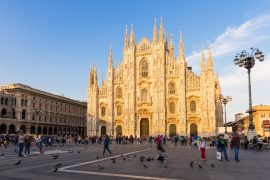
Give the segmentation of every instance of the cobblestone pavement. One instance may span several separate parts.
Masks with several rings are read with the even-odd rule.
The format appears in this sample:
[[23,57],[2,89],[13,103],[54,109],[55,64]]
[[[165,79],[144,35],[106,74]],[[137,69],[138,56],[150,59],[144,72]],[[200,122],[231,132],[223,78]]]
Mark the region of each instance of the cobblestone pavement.
[[[95,179],[107,179],[111,180],[118,179],[185,179],[224,180],[233,179],[237,180],[242,179],[248,180],[250,179],[263,180],[270,179],[270,168],[269,164],[270,160],[270,151],[265,151],[261,152],[240,150],[240,162],[238,163],[233,160],[233,152],[229,150],[228,153],[230,161],[216,161],[216,150],[213,148],[207,148],[207,161],[201,162],[198,148],[187,146],[179,146],[169,145],[165,146],[167,158],[167,168],[163,166],[160,162],[156,160],[157,152],[154,143],[152,146],[147,143],[144,144],[111,145],[112,155],[105,154],[105,156],[102,156],[102,145],[83,145],[77,146],[71,145],[63,147],[59,146],[48,148],[43,155],[38,154],[34,147],[32,155],[28,157],[18,158],[14,150],[15,146],[10,146],[8,149],[0,148],[0,154],[4,153],[0,158],[0,180],[10,179],[15,180],[43,180]],[[139,159],[140,156],[149,157],[155,159],[148,161],[144,160],[143,164]],[[53,172],[54,166],[61,162],[61,166],[57,172]],[[59,154],[59,158],[53,161],[52,156],[55,152]],[[189,167],[190,161],[194,162],[193,168]],[[22,164],[13,165],[20,160]],[[115,163],[112,162],[111,158],[115,158]],[[212,163],[215,167],[210,167]],[[203,168],[198,168],[200,164]]]

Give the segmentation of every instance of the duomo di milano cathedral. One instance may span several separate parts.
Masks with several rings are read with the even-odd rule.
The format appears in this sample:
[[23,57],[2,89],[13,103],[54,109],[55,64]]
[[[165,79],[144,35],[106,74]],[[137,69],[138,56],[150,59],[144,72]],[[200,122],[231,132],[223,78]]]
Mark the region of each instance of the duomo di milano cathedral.
[[102,81],[100,87],[98,83],[97,71],[95,67],[90,68],[88,89],[87,132],[89,136],[106,134],[115,136],[118,135],[136,135],[136,137],[163,134],[171,136],[176,134],[189,136],[196,134],[204,136],[209,136],[216,135],[218,127],[223,125],[222,112],[222,106],[218,101],[221,94],[221,90],[218,77],[214,75],[213,62],[210,48],[208,52],[208,58],[207,61],[202,50],[200,75],[196,75],[187,64],[185,57],[183,40],[181,35],[179,47],[179,57],[174,57],[174,46],[171,34],[168,42],[164,35],[164,29],[161,19],[159,32],[154,22],[153,36],[152,40],[143,37],[137,44],[135,41],[135,34],[132,27],[129,35],[127,27],[124,39],[123,58],[117,67],[113,67],[113,57],[112,50],[110,49],[108,61],[107,79]]

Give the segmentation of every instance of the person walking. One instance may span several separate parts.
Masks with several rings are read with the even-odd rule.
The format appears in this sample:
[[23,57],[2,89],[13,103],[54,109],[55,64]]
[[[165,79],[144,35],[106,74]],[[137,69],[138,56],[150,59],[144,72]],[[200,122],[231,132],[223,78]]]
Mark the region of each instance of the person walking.
[[199,142],[199,147],[201,154],[201,160],[206,161],[206,139],[203,137]]
[[23,151],[24,145],[25,137],[22,131],[20,131],[18,140],[19,150],[18,156],[21,157],[23,157],[22,153]]
[[222,153],[223,152],[225,160],[228,161],[230,161],[228,159],[227,152],[226,148],[228,147],[227,144],[227,142],[225,138],[224,140],[224,135],[220,135],[219,139],[218,140],[217,146],[217,150]]
[[246,135],[244,139],[244,144],[245,150],[248,150],[249,141]]
[[236,162],[239,162],[239,153],[240,139],[237,133],[235,133],[231,141],[230,146],[232,150],[233,148],[234,154],[234,158]]
[[30,153],[31,142],[31,138],[30,134],[27,133],[25,137],[25,155],[28,155],[29,157]]
[[110,140],[108,135],[106,135],[104,140],[103,143],[104,144],[103,155],[104,157],[105,151],[106,149],[110,154],[111,155],[112,154],[109,148]]

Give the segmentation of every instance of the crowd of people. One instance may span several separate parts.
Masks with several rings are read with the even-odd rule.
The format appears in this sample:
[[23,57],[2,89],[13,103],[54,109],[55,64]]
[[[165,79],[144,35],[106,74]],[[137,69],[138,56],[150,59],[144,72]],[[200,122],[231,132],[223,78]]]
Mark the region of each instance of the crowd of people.
[[223,155],[222,156],[221,160],[225,159],[224,160],[228,161],[227,149],[230,147],[234,152],[234,157],[235,161],[239,162],[239,149],[242,148],[246,150],[251,148],[260,151],[263,149],[263,145],[269,145],[270,141],[270,138],[263,138],[260,136],[254,136],[254,138],[250,140],[245,136],[241,137],[235,132],[231,137],[225,134],[214,137],[201,137],[196,135],[188,137],[189,136],[180,136],[176,135],[169,138],[169,137],[162,135],[157,136],[141,137],[137,138],[137,136],[130,135],[130,136],[123,135],[119,135],[115,137],[109,136],[108,135],[87,137],[88,136],[82,137],[78,135],[73,136],[69,135],[62,136],[50,136],[32,135],[19,131],[17,135],[11,137],[7,135],[1,136],[0,141],[0,146],[7,148],[9,144],[13,144],[18,147],[17,150],[19,157],[28,156],[31,154],[31,147],[34,145],[38,150],[40,154],[43,154],[44,148],[51,147],[58,145],[66,146],[74,143],[74,145],[87,144],[104,144],[103,155],[106,150],[111,154],[109,147],[109,145],[115,142],[115,144],[142,144],[144,140],[151,144],[155,143],[159,152],[159,157],[164,157],[165,151],[164,146],[167,146],[169,142],[174,146],[185,146],[198,147],[200,151],[201,158],[204,162],[206,159],[206,152],[207,146],[217,148],[217,152]]

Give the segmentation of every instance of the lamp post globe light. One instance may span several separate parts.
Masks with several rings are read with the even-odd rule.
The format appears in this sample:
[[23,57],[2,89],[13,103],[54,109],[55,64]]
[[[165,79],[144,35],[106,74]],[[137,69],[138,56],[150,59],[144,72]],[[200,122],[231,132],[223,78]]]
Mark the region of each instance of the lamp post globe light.
[[[224,106],[224,115],[225,125],[227,123],[226,116],[226,106],[228,103],[228,102],[232,101],[232,98],[229,96],[221,96],[219,100],[219,102],[223,104]],[[227,134],[227,126],[225,126],[225,134]]]
[[[34,113],[37,115],[42,113],[43,112],[41,108],[34,108],[33,110],[33,114]],[[36,131],[38,135],[39,133],[38,129],[39,125],[38,121],[39,121],[37,118],[36,120],[37,124],[36,122],[37,126],[37,130]],[[40,131],[40,133],[41,133],[41,132]]]
[[251,81],[250,76],[251,68],[253,68],[255,64],[255,60],[259,60],[260,62],[264,61],[264,56],[262,52],[257,48],[250,48],[250,51],[252,52],[249,53],[244,50],[236,55],[234,61],[235,65],[238,65],[239,67],[243,67],[247,69],[248,75],[248,80],[249,98],[249,110],[247,111],[249,114],[249,120],[248,135],[248,139],[251,139],[256,134],[255,129],[255,127],[253,123],[253,116],[252,107],[251,88]]

